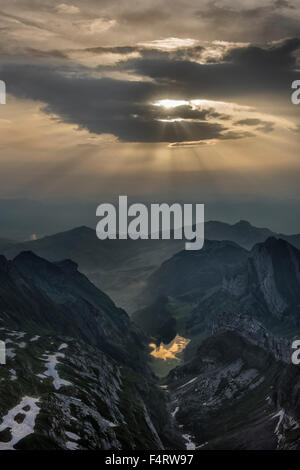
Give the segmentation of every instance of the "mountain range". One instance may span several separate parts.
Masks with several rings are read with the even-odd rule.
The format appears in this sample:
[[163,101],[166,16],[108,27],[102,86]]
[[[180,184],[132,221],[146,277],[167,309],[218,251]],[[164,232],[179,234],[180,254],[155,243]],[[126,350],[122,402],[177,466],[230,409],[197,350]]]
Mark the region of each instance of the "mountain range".
[[[66,259],[71,259],[77,263],[81,272],[85,273],[94,284],[108,293],[117,304],[130,313],[145,305],[141,298],[141,293],[145,287],[149,276],[157,270],[163,262],[184,249],[184,240],[99,240],[96,236],[95,230],[87,227],[83,226],[68,231],[21,243],[10,243],[2,246],[0,241],[0,251],[9,259],[13,258],[22,251],[31,251],[48,260],[54,262]],[[250,249],[256,244],[264,241],[272,236],[286,240],[296,248],[300,248],[300,235],[284,235],[275,233],[266,228],[260,228],[253,226],[247,221],[241,221],[232,225],[223,222],[209,221],[205,223],[205,240],[231,241],[246,249]]]
[[[241,245],[236,240],[206,239],[203,250],[196,252],[182,250],[182,242],[164,240],[134,241],[128,240],[100,242],[92,230],[84,227],[39,240],[6,247],[0,258],[0,338],[6,345],[6,364],[0,366],[0,449],[179,449],[300,449],[299,367],[291,362],[292,342],[300,332],[300,250],[286,239],[272,236],[243,222],[231,226],[210,222],[209,230],[219,229],[220,236],[239,233]],[[110,298],[110,292],[118,292],[122,301],[138,307],[129,315]],[[266,238],[251,245],[257,233]],[[99,288],[100,284],[111,286],[109,292]],[[168,357],[173,358],[166,368],[159,365],[168,362]],[[93,275],[98,278],[97,286],[92,281]]]

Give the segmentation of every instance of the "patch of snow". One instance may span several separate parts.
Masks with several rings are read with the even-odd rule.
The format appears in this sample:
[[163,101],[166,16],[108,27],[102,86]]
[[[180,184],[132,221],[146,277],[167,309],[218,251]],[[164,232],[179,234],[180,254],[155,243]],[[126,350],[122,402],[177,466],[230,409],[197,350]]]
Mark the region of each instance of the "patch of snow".
[[44,374],[37,374],[36,376],[40,378],[41,379],[45,379],[46,377],[46,375]]
[[77,450],[78,448],[78,444],[75,442],[71,441],[67,441],[66,444],[65,444],[68,450]]
[[207,445],[208,443],[208,441],[207,441],[203,443],[196,448],[197,449],[199,449]]
[[117,424],[116,424],[110,421],[105,419],[106,418],[103,418],[104,424],[108,426],[109,427],[116,427],[119,425]]
[[16,355],[13,348],[9,348],[7,349],[6,350],[6,356],[10,358],[14,358]]
[[186,386],[194,382],[198,377],[197,375],[196,377],[195,377],[189,381],[182,385],[177,388],[177,390],[178,390],[185,387]]
[[[10,410],[2,419],[2,423],[0,426],[0,432],[8,428],[10,429],[12,437],[9,442],[0,442],[0,450],[14,450],[14,446],[22,439],[34,432],[35,421],[40,409],[37,405],[39,399],[25,396],[18,405]],[[14,418],[20,413],[25,414],[25,417],[22,423],[17,423]],[[28,406],[31,408],[27,411],[24,411],[24,407]]]
[[282,408],[279,412],[274,415],[273,415],[272,419],[275,419],[277,416],[279,419],[274,432],[276,433],[274,434],[278,434],[280,425],[281,425],[283,419],[285,414],[285,412]]
[[173,412],[171,414],[174,419],[176,415],[179,410],[179,409],[178,405]]
[[14,369],[10,369],[9,371],[11,374],[10,379],[13,381],[17,379],[16,371]]
[[187,450],[194,450],[196,449],[196,445],[193,441],[192,443],[192,436],[188,434],[183,434],[182,436],[186,442],[185,445]]
[[38,341],[37,340],[41,337],[38,335],[35,336],[30,339],[30,342]]
[[80,437],[78,435],[68,431],[66,431],[66,435],[70,438],[69,439],[76,441],[80,440]]
[[[62,353],[55,353],[57,354],[48,355],[45,360],[47,361],[46,366],[46,370],[43,374],[47,376],[53,378],[53,384],[55,389],[58,390],[63,386],[68,386],[72,385],[72,383],[66,380],[60,378],[60,377],[56,368],[57,364],[59,363],[58,358],[60,357],[64,357],[66,356]],[[40,373],[39,376],[41,375]]]
[[59,351],[68,347],[69,346],[65,343],[62,343],[59,347],[58,349]]
[[274,431],[274,433],[277,437],[278,443],[278,446],[282,440],[284,436],[283,435],[280,431],[280,427],[283,420],[285,416],[285,412],[282,408],[279,412],[274,415],[273,415],[271,419],[279,418],[276,427]]

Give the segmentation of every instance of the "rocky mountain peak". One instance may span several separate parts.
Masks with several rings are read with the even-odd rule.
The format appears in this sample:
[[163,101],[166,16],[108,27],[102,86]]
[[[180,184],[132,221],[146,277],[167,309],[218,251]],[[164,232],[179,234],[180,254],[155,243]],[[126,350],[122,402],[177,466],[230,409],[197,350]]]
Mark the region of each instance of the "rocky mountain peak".
[[248,229],[253,227],[248,221],[244,220],[241,220],[235,224],[235,227],[243,228]]

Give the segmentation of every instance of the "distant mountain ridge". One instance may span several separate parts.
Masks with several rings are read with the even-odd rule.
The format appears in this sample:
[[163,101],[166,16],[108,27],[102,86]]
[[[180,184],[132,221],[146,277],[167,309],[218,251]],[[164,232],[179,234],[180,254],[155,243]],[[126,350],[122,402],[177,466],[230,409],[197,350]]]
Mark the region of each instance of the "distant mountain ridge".
[[[182,240],[140,240],[134,241],[130,239],[126,240],[99,240],[94,229],[84,226],[83,226],[38,239],[20,243],[16,243],[6,240],[10,246],[5,248],[3,253],[10,258],[16,256],[19,252],[30,250],[41,256],[53,261],[57,261],[66,258],[74,260],[83,268],[90,268],[98,264],[101,259],[103,268],[109,268],[115,263],[119,264],[121,262],[132,258],[138,253],[143,252],[145,253],[152,250],[161,250],[162,246],[173,244],[175,252],[185,248]],[[247,221],[241,219],[238,223],[232,224],[216,221],[209,221],[205,222],[205,239],[221,241],[225,240],[234,242],[247,249],[251,249],[256,244],[264,241],[270,237],[280,238],[287,241],[300,250],[300,234],[288,235],[274,232],[267,228],[260,228],[252,225]],[[0,250],[1,248],[1,238],[0,240]]]
[[241,220],[234,224],[229,224],[222,222],[214,221],[210,221],[205,224],[205,238],[213,240],[229,240],[234,242],[247,249],[251,249],[255,244],[264,242],[270,237],[280,238],[287,241],[300,250],[300,234],[288,235],[275,232],[267,228],[262,228],[254,226],[246,220]]
[[[159,268],[162,263],[184,249],[184,240],[99,240],[94,229],[83,226],[74,229],[38,239],[3,247],[0,251],[8,258],[13,258],[22,251],[32,251],[39,256],[54,262],[66,259],[71,259],[79,265],[79,269],[87,275],[92,282],[110,295],[116,303],[124,308],[130,313],[141,307],[139,298],[150,275]],[[230,241],[237,244],[246,249],[250,249],[256,244],[264,241],[271,236],[279,237],[287,241],[297,248],[300,248],[300,235],[285,235],[277,234],[266,228],[258,228],[245,221],[241,221],[231,225],[223,222],[209,221],[205,223],[205,240]]]

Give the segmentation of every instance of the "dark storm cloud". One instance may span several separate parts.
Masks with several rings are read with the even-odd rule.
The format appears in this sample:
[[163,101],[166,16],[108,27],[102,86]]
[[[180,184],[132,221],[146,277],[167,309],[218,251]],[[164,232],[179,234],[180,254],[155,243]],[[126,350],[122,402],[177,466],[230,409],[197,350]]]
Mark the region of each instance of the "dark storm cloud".
[[235,63],[238,65],[242,65],[246,67],[252,66],[260,69],[274,71],[274,69],[280,69],[285,70],[289,68],[293,68],[296,64],[296,59],[293,53],[297,52],[300,48],[300,38],[290,38],[272,47],[266,48],[251,46],[244,48],[239,48],[233,49],[224,57],[224,61]]
[[298,75],[294,69],[296,65],[296,59],[294,55],[300,48],[300,39],[296,38],[287,40],[282,43],[266,48],[255,47],[251,46],[233,49],[223,58],[222,62],[213,64],[202,64],[188,61],[155,59],[151,60],[145,59],[130,61],[125,65],[129,68],[133,69],[136,73],[144,75],[157,81],[170,83],[170,90],[188,98],[196,98],[200,96],[220,97],[260,93],[264,94],[275,93],[285,94],[289,99],[290,91],[290,84]]
[[[94,133],[111,133],[119,137],[122,141],[145,142],[174,142],[189,139],[194,140],[222,138],[222,132],[227,129],[217,123],[201,122],[189,122],[185,128],[181,123],[163,122],[156,120],[165,116],[163,112],[145,103],[153,96],[155,88],[153,84],[145,82],[140,83],[120,81],[109,79],[91,79],[66,76],[60,69],[55,71],[46,67],[20,66],[7,65],[1,69],[1,75],[8,85],[8,92],[20,98],[28,98],[46,103],[45,112],[57,114],[65,122],[73,123],[85,128]],[[210,112],[197,113],[197,117],[205,118]],[[191,111],[186,109],[179,112],[186,114]]]
[[[78,67],[74,70],[70,67],[60,68],[43,65],[5,64],[0,67],[1,77],[7,84],[7,91],[15,96],[44,102],[46,112],[56,114],[64,121],[86,128],[91,132],[115,134],[121,141],[146,142],[166,142],[195,141],[215,139],[235,139],[253,135],[248,132],[238,132],[227,124],[228,116],[220,114],[214,109],[195,109],[189,105],[169,109],[152,105],[158,99],[212,99],[219,97],[226,101],[236,94],[267,93],[276,91],[289,97],[291,80],[296,76],[293,70],[296,62],[294,54],[300,47],[300,39],[290,39],[265,49],[252,46],[230,50],[221,63],[205,64],[179,60],[171,60],[168,56],[164,58],[138,59],[132,60],[113,68],[120,71],[133,71],[146,77],[147,81],[125,81],[108,78],[95,78],[89,75],[89,70]],[[261,121],[255,124],[260,131],[269,132],[273,129],[272,124]],[[125,54],[132,48],[120,48]],[[215,121],[222,119],[223,125]],[[160,122],[172,120],[176,122]]]

